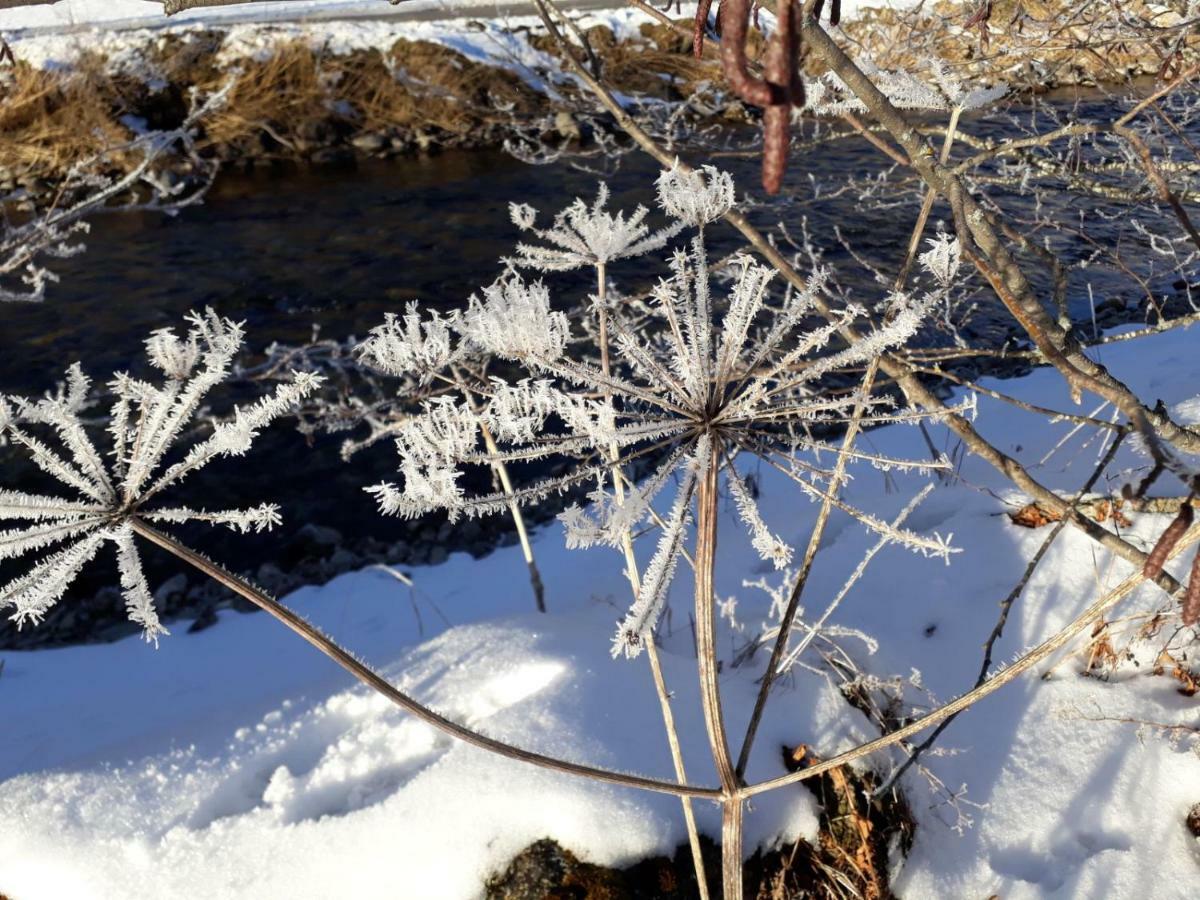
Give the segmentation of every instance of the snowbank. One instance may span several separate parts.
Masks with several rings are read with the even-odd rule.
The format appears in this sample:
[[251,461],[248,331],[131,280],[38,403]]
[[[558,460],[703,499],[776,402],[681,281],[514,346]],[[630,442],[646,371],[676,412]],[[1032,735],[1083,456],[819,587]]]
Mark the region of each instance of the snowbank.
[[[477,895],[482,879],[533,840],[549,835],[590,861],[612,864],[671,849],[684,839],[676,800],[530,769],[456,744],[395,712],[265,617],[228,614],[217,627],[190,636],[179,626],[158,652],[133,639],[110,645],[6,654],[0,692],[0,890],[19,900],[73,898],[178,897],[376,897],[467,898]],[[1082,674],[1085,660],[1069,654],[1044,671],[1010,685],[952,724],[927,762],[948,793],[911,771],[904,784],[919,823],[915,847],[894,883],[903,897],[1185,897],[1195,885],[1200,856],[1182,821],[1200,795],[1197,746],[1136,722],[1194,727],[1195,702],[1146,669],[1109,682]],[[554,526],[535,543],[552,613],[533,615],[521,554],[514,547],[477,562],[464,556],[415,572],[415,595],[384,573],[367,569],[287,600],[436,708],[508,741],[582,761],[670,778],[671,768],[646,665],[609,658],[609,638],[627,597],[617,555],[602,550],[567,553]],[[1017,528],[1001,512],[1021,502],[990,470],[968,459],[956,484],[940,487],[908,523],[918,530],[952,531],[962,552],[948,568],[894,548],[885,549],[833,621],[879,638],[879,651],[851,637],[841,641],[863,669],[883,677],[921,672],[909,698],[943,702],[971,685],[998,606],[1047,532]],[[1014,608],[996,658],[1009,659],[1062,625],[1128,571],[1068,528]],[[782,774],[779,746],[806,742],[826,756],[873,732],[820,674],[799,669],[773,698],[749,773],[753,780]],[[1103,362],[1145,395],[1176,403],[1193,399],[1200,372],[1194,332],[1182,331],[1102,349]],[[705,745],[687,622],[687,584],[680,584],[663,656],[693,781],[715,783]],[[737,619],[750,624],[766,616],[767,597],[740,581],[765,575],[729,509],[721,536],[718,591],[739,597]],[[980,397],[982,431],[1024,460],[1040,459],[1071,426],[1047,426],[1017,409]],[[833,522],[807,594],[812,619],[839,587],[873,538],[842,516]],[[811,836],[816,823],[810,793],[798,787],[756,799],[748,819],[750,847],[784,837]],[[807,534],[815,511],[765,469],[760,474],[767,521],[795,541]],[[849,489],[851,501],[884,517],[895,513],[916,490],[916,478],[863,471]],[[1036,471],[1054,487],[1074,491],[1096,461],[1098,448],[1075,437]],[[733,736],[744,727],[758,669],[727,669],[722,685]],[[1056,375],[1041,370],[1002,389],[1062,409],[1072,408]],[[864,447],[916,456],[927,452],[918,431],[897,425],[868,434]],[[1149,543],[1164,526],[1165,516],[1140,515],[1125,535]],[[1154,608],[1163,597],[1144,587],[1121,611]],[[701,826],[716,835],[715,809],[699,804]],[[733,650],[738,637],[726,622],[723,645]],[[1133,450],[1123,450],[1118,464],[1140,464]]]
[[[453,18],[468,10],[475,14],[484,15],[502,5],[498,0],[404,0],[399,6],[391,6],[383,0],[288,0],[282,2],[258,2],[229,7],[214,7],[189,10],[171,17],[162,15],[162,3],[151,0],[60,0],[54,4],[0,10],[0,29],[65,29],[93,25],[127,27],[131,25],[156,26],[194,22],[232,21],[237,19],[272,20],[293,20],[307,17],[338,18],[398,15],[440,15],[445,18]],[[865,8],[907,8],[916,5],[917,0],[842,0],[843,17],[855,17]],[[611,0],[614,8],[622,6],[620,0]]]
[[[144,48],[154,46],[164,35],[217,26],[228,29],[225,56],[230,60],[253,55],[288,40],[301,40],[338,55],[366,49],[386,50],[399,38],[439,42],[475,60],[525,71],[551,62],[547,55],[533,50],[519,34],[543,27],[532,7],[514,16],[511,4],[488,0],[406,0],[396,8],[380,0],[308,0],[304,2],[268,2],[191,10],[171,17],[161,15],[161,4],[144,0],[63,0],[53,5],[0,10],[0,32],[11,31],[7,38],[16,57],[39,67],[67,65],[85,50],[107,56],[120,71],[122,64],[135,68]],[[603,24],[611,28],[619,41],[637,35],[640,24],[653,21],[647,14],[614,0],[611,8],[581,13],[583,27]],[[842,5],[847,21],[864,8],[886,6],[901,8],[915,5],[915,0],[852,0]],[[695,4],[684,3],[683,15],[691,15]]]
[[[71,29],[91,26],[114,27],[155,27],[200,22],[225,22],[246,18],[261,21],[301,19],[310,16],[333,17],[382,16],[396,13],[397,9],[383,0],[271,0],[225,7],[206,7],[188,10],[170,17],[163,15],[161,2],[154,0],[60,0],[53,4],[0,10],[0,29]],[[404,14],[419,14],[461,11],[469,8],[495,6],[497,0],[404,0]]]

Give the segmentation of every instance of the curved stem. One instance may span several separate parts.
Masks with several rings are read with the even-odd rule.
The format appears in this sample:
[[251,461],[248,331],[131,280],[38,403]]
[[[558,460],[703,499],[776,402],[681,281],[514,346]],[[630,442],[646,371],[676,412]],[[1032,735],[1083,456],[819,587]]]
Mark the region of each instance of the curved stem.
[[[481,417],[479,427],[488,452],[493,458],[490,464],[508,500],[510,515],[516,528],[523,555],[530,574],[530,580],[537,610],[546,613],[544,586],[533,552],[523,515],[515,496],[515,491],[507,466],[500,457],[500,451],[490,430]],[[452,366],[451,371],[456,381],[446,380],[461,391],[472,412],[478,412],[479,408],[474,391],[456,366]]]
[[[755,704],[740,751],[736,771],[739,778],[744,776],[749,757],[771,688],[790,637],[802,594],[824,535],[829,516],[844,478],[849,456],[860,430],[865,404],[861,401],[856,405],[846,432],[827,494],[822,501],[799,572],[796,576],[772,651],[769,663],[761,681]],[[873,359],[863,380],[862,394],[864,398],[871,394],[879,364]]]
[[715,788],[699,787],[613,771],[557,759],[520,748],[484,735],[443,716],[396,688],[381,676],[295,612],[189,548],[133,516],[129,521],[131,528],[138,534],[182,560],[271,615],[328,657],[361,682],[424,722],[457,739],[501,756],[556,771],[609,783],[675,795],[719,799],[723,794]]

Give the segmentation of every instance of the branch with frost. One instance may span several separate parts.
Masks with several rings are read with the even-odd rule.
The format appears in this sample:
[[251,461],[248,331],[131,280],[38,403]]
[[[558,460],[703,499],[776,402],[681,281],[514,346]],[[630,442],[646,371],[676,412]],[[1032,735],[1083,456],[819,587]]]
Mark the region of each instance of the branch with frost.
[[35,465],[70,491],[68,496],[35,495],[0,489],[0,520],[22,524],[0,531],[0,559],[11,559],[42,550],[50,551],[27,572],[0,588],[0,606],[18,626],[38,623],[106,542],[114,543],[129,619],[142,626],[145,639],[156,642],[166,631],[156,613],[132,538],[132,524],[139,519],[175,523],[197,521],[224,525],[242,533],[272,528],[280,522],[278,507],[268,503],[252,509],[209,512],[182,507],[149,505],[154,495],[217,458],[245,453],[261,428],[287,412],[320,385],[320,377],[303,372],[244,410],[236,407],[231,420],[216,425],[211,436],[194,443],[181,462],[166,467],[165,460],[212,390],[227,377],[231,360],[242,345],[242,326],[210,311],[186,317],[190,327],[183,338],[166,328],[153,333],[145,344],[149,364],[161,374],[161,384],[152,384],[117,372],[110,386],[114,397],[107,432],[110,446],[103,453],[79,416],[92,383],[77,363],[68,369],[64,390],[37,400],[15,395],[0,396],[0,433],[25,452]]
[[[75,257],[87,249],[83,240],[90,229],[88,218],[102,212],[121,211],[161,212],[170,215],[201,201],[214,180],[218,164],[201,158],[195,148],[195,128],[200,121],[225,103],[235,81],[231,77],[224,86],[194,107],[179,128],[145,133],[124,144],[106,149],[72,165],[57,188],[55,201],[49,209],[36,211],[29,220],[14,224],[4,204],[0,206],[0,302],[38,302],[43,300],[48,286],[59,279],[44,261]],[[161,169],[165,160],[182,157],[188,161],[194,174],[188,181],[171,181]],[[137,159],[133,166],[116,161],[127,158]],[[139,190],[149,190],[149,199],[137,197]],[[127,166],[121,174],[111,174],[117,165]]]
[[[859,67],[896,108],[911,110],[966,111],[988,108],[1006,96],[1010,89],[1004,82],[989,86],[970,86],[949,71],[942,60],[933,57],[923,61],[925,79],[906,70],[882,70],[867,59],[858,60]],[[807,111],[819,115],[842,115],[869,111],[867,105],[857,97],[835,72],[831,71],[807,84]]]

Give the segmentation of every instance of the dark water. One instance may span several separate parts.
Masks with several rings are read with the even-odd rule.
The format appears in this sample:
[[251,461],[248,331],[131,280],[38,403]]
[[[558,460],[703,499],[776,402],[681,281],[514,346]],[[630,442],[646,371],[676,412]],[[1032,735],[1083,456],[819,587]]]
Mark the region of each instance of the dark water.
[[[223,173],[203,204],[170,217],[155,213],[106,215],[94,220],[87,253],[52,265],[61,278],[42,305],[5,305],[0,336],[0,391],[41,392],[76,358],[96,373],[135,366],[142,338],[153,329],[176,324],[185,311],[211,306],[224,316],[245,320],[252,349],[274,342],[301,343],[320,325],[322,338],[360,335],[412,299],[443,308],[459,305],[501,271],[498,261],[522,237],[507,217],[509,201],[529,202],[542,211],[541,223],[573,197],[593,198],[598,176],[562,163],[531,167],[499,151],[464,151],[325,169],[291,167],[249,174]],[[833,237],[837,226],[860,254],[892,270],[899,264],[915,214],[915,192],[900,182],[893,193],[909,200],[904,207],[875,209],[860,205],[853,194],[814,200],[810,179],[827,189],[847,175],[867,179],[885,170],[883,157],[862,140],[844,140],[823,151],[799,155],[790,168],[783,201],[755,209],[750,216],[766,230],[781,222],[799,236],[802,219],[843,282],[867,299],[879,299],[880,289]],[[641,153],[628,153],[607,179],[616,209],[655,205],[652,183],[659,169]],[[758,161],[744,156],[720,156],[711,161],[734,174],[740,189],[757,189]],[[995,116],[964,116],[963,127],[985,137],[1012,132],[1012,124]],[[1003,311],[989,306],[978,317],[977,331],[1007,333],[1012,323]],[[741,246],[733,230],[722,225],[709,230],[714,258]],[[1031,200],[1010,189],[989,187],[989,192],[1011,210],[1029,209]],[[1107,117],[1108,101],[1098,95],[1077,106],[1077,118]],[[1077,218],[1098,201],[1063,197],[1063,218]],[[1094,270],[1088,275],[1103,297],[1124,290],[1115,277],[1106,293],[1106,273]],[[555,276],[559,296],[571,303],[572,277]],[[633,290],[654,280],[639,260],[638,280],[621,284]],[[1086,245],[1060,247],[1068,264],[1087,251]],[[1073,291],[1073,312],[1086,318],[1087,297]],[[1141,242],[1125,234],[1128,255],[1135,260]],[[1025,124],[1039,115],[1030,107],[1017,107]],[[1078,101],[1064,96],[1048,106],[1062,110]],[[630,274],[617,263],[610,274],[619,281]],[[937,206],[931,220],[945,219],[946,210]],[[576,278],[577,297],[590,281]]]
[[[410,300],[445,308],[462,304],[476,288],[492,282],[520,234],[508,219],[508,201],[519,199],[551,213],[573,196],[593,197],[598,177],[562,163],[535,168],[499,152],[476,151],[364,164],[352,169],[299,169],[222,175],[203,204],[171,218],[156,214],[108,215],[94,221],[87,253],[54,266],[61,279],[42,304],[0,307],[0,391],[38,394],[52,387],[67,365],[79,359],[97,377],[142,366],[141,342],[152,329],[179,324],[184,312],[210,306],[222,315],[245,321],[251,356],[272,342],[303,343],[318,325],[323,339],[359,336]],[[284,425],[245,459],[216,463],[189,487],[187,499],[214,508],[272,501],[283,503],[289,523],[280,534],[251,539],[201,531],[187,537],[234,568],[253,572],[264,558],[284,563],[296,555],[296,530],[304,521],[335,527],[351,542],[372,538],[384,545],[413,538],[415,526],[377,516],[361,487],[391,476],[396,463],[386,447],[376,447],[344,465],[336,454],[342,436],[319,437],[311,447]],[[903,208],[863,209],[852,195],[813,203],[810,177],[829,183],[847,173],[866,178],[882,170],[881,156],[861,140],[798,159],[789,174],[791,200],[754,210],[753,218],[767,228],[782,220],[798,236],[802,219],[851,292],[867,300],[882,297],[879,286],[833,239],[836,225],[863,255],[892,268],[900,262],[915,213],[915,192],[902,186],[895,190],[909,200]],[[609,180],[615,208],[653,204],[652,181],[658,170],[644,156],[629,153]],[[972,324],[975,338],[999,344],[1013,329],[1004,311],[986,304]],[[2,450],[3,484],[37,489],[38,474]],[[714,161],[733,172],[740,186],[753,187],[757,180],[757,160],[727,156]],[[577,301],[587,289],[587,279],[554,276],[564,306]],[[424,542],[470,543],[434,523],[418,523]],[[640,267],[633,282],[619,264],[610,273],[628,290],[646,287],[654,275]],[[731,229],[713,229],[713,258],[740,245]],[[968,119],[965,126],[985,135],[1012,127],[997,119]],[[1086,295],[1073,289],[1073,309],[1082,318],[1088,317]],[[1113,278],[1106,293],[1123,305],[1122,286]],[[162,579],[175,570],[152,561],[151,572]],[[1089,276],[1105,295],[1105,274],[1094,271]],[[1014,192],[1005,199],[1016,207],[1029,203]],[[1087,248],[1065,246],[1068,261]]]

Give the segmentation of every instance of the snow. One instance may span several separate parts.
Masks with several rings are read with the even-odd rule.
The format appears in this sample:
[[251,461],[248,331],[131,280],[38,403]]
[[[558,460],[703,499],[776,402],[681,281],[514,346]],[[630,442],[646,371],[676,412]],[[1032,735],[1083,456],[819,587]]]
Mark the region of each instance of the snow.
[[[531,46],[525,36],[544,27],[532,8],[513,14],[495,0],[405,0],[398,8],[378,0],[307,0],[195,9],[168,18],[161,14],[161,4],[144,0],[64,0],[52,5],[0,10],[0,27],[16,58],[42,68],[69,65],[84,51],[103,54],[113,72],[137,74],[152,83],[153,73],[144,72],[143,50],[168,34],[182,34],[218,25],[226,30],[221,57],[227,62],[268,54],[277,44],[297,40],[339,55],[367,49],[388,50],[398,38],[436,42],[455,49],[470,59],[511,69],[541,90],[548,88],[533,74],[536,69],[557,69],[553,58]],[[637,36],[640,24],[652,21],[648,14],[613,1],[612,8],[581,13],[581,27],[606,24],[621,41]],[[915,5],[915,0],[843,2],[846,19],[867,7]],[[691,14],[694,4],[684,4],[683,15]]]
[[[162,15],[162,3],[155,0],[60,0],[52,4],[0,10],[0,30],[19,29],[60,29],[94,25],[136,25],[157,26],[201,21],[208,22],[252,18],[258,20],[293,20],[312,16],[348,18],[355,17],[441,13],[448,19],[471,7],[484,14],[498,6],[497,0],[406,0],[397,8],[381,0],[294,0],[248,3],[232,7],[195,8],[170,17]],[[919,0],[842,0],[843,17],[847,19],[858,15],[866,8],[908,8],[916,5]],[[620,7],[620,0],[613,0],[612,7]]]
[[[543,771],[456,744],[370,695],[266,616],[225,613],[217,626],[193,635],[178,626],[157,652],[135,638],[109,645],[7,653],[0,689],[0,890],[19,900],[129,897],[152,882],[157,898],[258,896],[473,898],[486,876],[535,839],[552,836],[587,860],[614,865],[672,849],[684,840],[677,800]],[[1200,794],[1196,746],[1119,719],[1191,726],[1195,708],[1170,679],[1128,674],[1111,682],[1083,676],[1081,659],[1068,655],[988,698],[953,724],[926,763],[951,791],[966,787],[956,809],[915,771],[903,782],[919,823],[915,845],[895,884],[901,897],[965,896],[1019,898],[1119,896],[1184,897],[1196,880],[1197,846],[1181,822]],[[609,657],[611,625],[629,602],[618,555],[602,549],[566,552],[558,526],[550,526],[534,542],[552,613],[535,615],[518,548],[414,570],[416,593],[373,568],[296,592],[286,600],[409,691],[456,719],[521,746],[583,762],[669,778],[673,774],[646,665]],[[956,484],[939,487],[908,522],[915,531],[952,531],[962,551],[948,567],[893,547],[884,550],[832,619],[879,639],[879,649],[842,639],[861,667],[882,677],[919,670],[927,706],[970,687],[998,605],[1046,534],[1013,526],[1000,512],[1021,500],[989,469],[968,459]],[[1129,571],[1068,528],[1015,606],[996,658],[1009,659],[1060,627]],[[798,668],[773,697],[749,771],[752,781],[782,774],[779,747],[806,742],[828,756],[874,733],[820,674]],[[1102,361],[1137,390],[1191,407],[1200,367],[1193,332],[1182,331],[1104,348]],[[687,584],[675,587],[675,617],[662,653],[692,781],[713,785],[687,625]],[[767,595],[741,586],[743,578],[777,578],[755,555],[729,502],[722,525],[717,584],[720,596],[738,595],[742,623],[764,617]],[[835,517],[810,581],[808,619],[815,618],[875,538],[844,517]],[[981,396],[980,428],[1022,459],[1038,460],[1068,430]],[[747,846],[814,834],[812,795],[797,787],[754,799]],[[764,519],[801,546],[815,512],[767,470],[760,472]],[[910,475],[859,472],[847,499],[885,519],[902,507],[920,482]],[[1063,491],[1077,489],[1099,452],[1076,438],[1036,473]],[[722,685],[732,736],[744,729],[758,668],[726,669]],[[1064,409],[1072,407],[1056,375],[1044,370],[993,386]],[[920,454],[924,442],[910,426],[891,426],[867,434],[864,445],[881,452]],[[1168,517],[1140,514],[1126,535],[1150,544]],[[1144,587],[1121,610],[1155,608],[1162,594]],[[696,808],[703,831],[718,834],[716,809],[703,801]],[[1138,465],[1136,453],[1122,451],[1118,465]]]
[[[382,16],[395,13],[396,9],[383,0],[281,0],[240,4],[232,7],[209,7],[188,10],[170,17],[163,15],[161,2],[154,0],[61,0],[53,4],[0,10],[0,29],[67,29],[85,26],[128,27],[132,25],[155,26],[193,22],[224,22],[240,19],[272,20],[299,19],[314,15],[343,17]],[[404,12],[410,14],[496,5],[496,0],[404,0]]]

